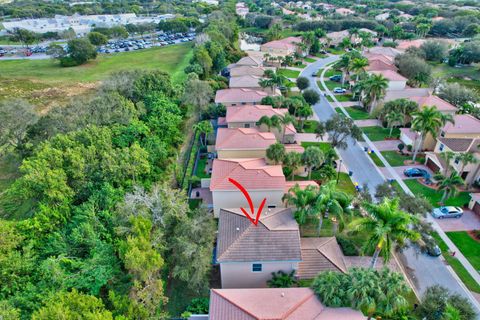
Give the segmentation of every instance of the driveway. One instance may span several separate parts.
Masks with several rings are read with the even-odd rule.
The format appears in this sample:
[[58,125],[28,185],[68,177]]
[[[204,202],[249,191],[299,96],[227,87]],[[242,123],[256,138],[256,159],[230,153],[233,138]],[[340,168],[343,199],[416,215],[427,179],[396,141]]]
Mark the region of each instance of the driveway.
[[[403,174],[404,170],[410,168],[418,168],[426,170],[432,177],[434,173],[427,166],[423,165],[409,165],[407,166],[403,166],[393,167],[393,168],[398,175],[404,180],[409,179],[417,179],[417,177],[408,177]],[[394,178],[388,170],[388,169],[384,167],[379,167],[380,170],[384,175],[387,179],[394,179]]]
[[[480,320],[480,305],[475,298],[461,282],[453,271],[446,266],[443,258],[433,258],[423,254],[418,254],[415,248],[411,247],[405,250],[399,255],[405,270],[414,286],[416,291],[421,295],[425,292],[427,288],[437,284],[448,288],[453,292],[458,293],[472,302]],[[374,193],[376,186],[384,182],[385,178],[381,172],[368,157],[359,144],[349,139],[348,146],[345,150],[337,150],[342,159],[344,164],[354,173],[352,178],[360,184],[367,184],[372,193]],[[318,86],[315,78],[310,75],[326,65],[337,60],[338,56],[331,56],[311,64],[305,68],[301,75],[308,78],[311,84],[311,88],[318,92],[321,96],[320,102],[313,106],[314,111],[323,122],[335,114],[335,110],[327,100]]]
[[480,217],[471,211],[469,210],[464,210],[464,214],[461,218],[443,219],[436,219],[437,223],[443,231],[447,232],[452,231],[461,231],[480,230]]

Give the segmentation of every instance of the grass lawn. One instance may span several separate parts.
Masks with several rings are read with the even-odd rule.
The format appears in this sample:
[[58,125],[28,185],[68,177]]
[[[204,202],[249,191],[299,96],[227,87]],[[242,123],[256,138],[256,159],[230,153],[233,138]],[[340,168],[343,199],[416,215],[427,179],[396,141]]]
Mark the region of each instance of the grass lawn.
[[464,66],[459,68],[455,67],[452,67],[447,64],[441,63],[430,63],[433,67],[432,76],[437,77],[441,77],[446,78],[448,83],[456,82],[467,87],[477,90],[478,93],[480,93],[480,73],[478,72],[479,64],[473,64],[470,66]]
[[331,68],[326,71],[324,76],[327,78],[331,77],[335,75],[340,75],[342,74],[341,71],[339,71],[333,68]]
[[333,224],[331,220],[323,218],[322,227],[319,234],[318,229],[319,222],[318,219],[314,218],[309,218],[306,223],[300,226],[300,231],[301,237],[330,237],[334,235],[333,230]]
[[[342,102],[347,102],[351,101],[352,97],[352,95],[350,94],[335,94],[335,99],[336,97],[337,101]],[[327,97],[330,98],[330,96]]]
[[310,58],[306,57],[308,58],[304,58],[305,61],[311,63],[312,63],[316,61],[316,59]]
[[164,47],[159,47],[143,50],[105,55],[99,55],[96,60],[80,66],[66,68],[60,67],[59,63],[53,59],[41,60],[12,60],[0,61],[0,99],[14,97],[28,100],[36,105],[44,106],[51,102],[66,99],[94,88],[98,82],[109,76],[113,71],[135,69],[157,69],[170,73],[174,81],[178,82],[183,80],[186,76],[183,71],[188,64],[192,54],[191,44],[181,44]]
[[[192,300],[192,299],[201,297],[203,297],[196,293],[192,290],[188,288],[186,283],[182,281],[178,280],[172,278],[171,282],[167,288],[166,293],[169,299],[167,305],[167,310],[170,316],[174,318],[178,318],[185,310]],[[208,297],[207,293],[204,297]]]
[[376,166],[380,167],[384,167],[384,165],[382,161],[380,159],[376,153],[371,152],[369,153],[368,154],[375,164]]
[[448,247],[445,243],[436,232],[433,232],[432,235],[435,239],[439,246],[442,251],[442,254],[445,259],[469,290],[474,291],[472,292],[480,293],[480,286],[458,260],[457,258],[451,256],[448,251]]
[[[350,116],[353,120],[361,120],[371,119],[375,118],[373,117],[361,107],[345,107],[345,109]],[[343,112],[339,111],[336,112],[342,113]]]
[[278,74],[282,75],[288,78],[297,78],[299,76],[300,72],[300,71],[288,69],[279,69],[278,72]]
[[409,155],[402,155],[396,151],[381,151],[381,153],[385,158],[390,165],[395,167],[396,166],[402,166],[404,165],[404,161],[409,160],[411,160],[412,157]]
[[315,146],[319,147],[325,154],[327,152],[332,148],[330,143],[326,142],[306,142],[305,141],[301,142],[301,144],[302,147],[306,148],[310,146]]
[[447,235],[472,265],[476,270],[480,270],[480,242],[474,239],[465,231],[461,231],[459,232],[446,232]]
[[299,64],[295,64],[291,67],[299,68],[303,68],[302,69],[306,67],[306,64],[301,63]]
[[[332,90],[337,87],[342,87],[342,85],[341,84],[341,83],[329,80],[325,80],[324,82],[326,87],[330,90]],[[321,81],[319,81],[318,84],[320,88],[323,88]],[[343,87],[346,88],[348,87],[345,84]]]
[[305,133],[315,133],[315,128],[317,127],[318,121],[312,120],[307,120],[304,122],[303,131]]
[[[361,128],[362,130],[367,136],[371,141],[382,141],[389,137],[390,129],[388,128],[384,128],[377,126],[374,126],[370,127],[365,127]],[[400,131],[398,128],[394,128],[392,132],[392,137],[397,139],[400,135]]]
[[341,172],[340,172],[337,186],[337,190],[342,191],[346,193],[351,195],[355,195],[356,193],[355,187],[352,182],[350,177],[347,173]]
[[210,175],[205,171],[208,159],[206,158],[200,158],[197,164],[197,166],[195,174],[197,176],[200,178],[210,178]]
[[[405,184],[409,187],[413,194],[418,195],[422,195],[426,197],[430,202],[433,206],[437,206],[440,201],[442,197],[443,193],[431,188],[425,186],[419,182],[415,179],[407,179],[409,180],[404,180]],[[468,192],[457,192],[456,196],[450,198],[446,200],[445,205],[459,206],[462,207],[469,202],[470,196]]]
[[345,53],[346,52],[342,49],[338,48],[328,48],[326,51],[332,54],[337,55],[341,55]]

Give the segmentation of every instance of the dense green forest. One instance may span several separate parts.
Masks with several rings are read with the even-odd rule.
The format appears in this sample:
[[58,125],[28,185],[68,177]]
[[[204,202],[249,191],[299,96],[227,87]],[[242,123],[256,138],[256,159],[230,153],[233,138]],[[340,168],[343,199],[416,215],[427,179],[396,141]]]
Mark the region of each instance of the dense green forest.
[[238,29],[233,13],[233,3],[229,1],[221,11],[212,13],[207,23],[201,27],[205,41],[195,47],[191,63],[198,74],[190,74],[185,83],[173,83],[168,74],[158,70],[138,70],[118,71],[102,82],[93,95],[80,97],[41,116],[36,113],[33,105],[21,100],[0,101],[0,114],[7,119],[0,127],[0,151],[3,157],[20,157],[19,177],[1,194],[0,221],[0,319],[48,319],[65,318],[116,319],[163,319],[181,314],[192,298],[208,297],[215,226],[213,219],[204,209],[190,209],[185,192],[178,185],[177,179],[185,169],[180,159],[185,145],[192,133],[192,125],[206,109],[215,88],[224,86],[224,80],[212,75],[239,56],[237,45]]

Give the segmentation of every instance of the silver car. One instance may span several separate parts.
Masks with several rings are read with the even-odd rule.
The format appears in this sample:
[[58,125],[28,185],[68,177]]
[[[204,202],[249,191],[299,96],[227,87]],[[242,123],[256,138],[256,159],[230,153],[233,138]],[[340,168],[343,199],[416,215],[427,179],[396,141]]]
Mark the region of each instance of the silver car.
[[435,208],[432,213],[433,217],[438,219],[451,218],[459,218],[463,215],[463,211],[460,207],[448,206],[442,206],[444,207]]

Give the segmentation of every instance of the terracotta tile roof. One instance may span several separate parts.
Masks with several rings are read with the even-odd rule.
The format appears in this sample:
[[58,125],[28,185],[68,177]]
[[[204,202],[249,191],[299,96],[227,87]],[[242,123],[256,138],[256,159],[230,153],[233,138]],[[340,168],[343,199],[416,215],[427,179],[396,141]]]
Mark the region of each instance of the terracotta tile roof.
[[404,51],[411,47],[415,47],[418,48],[426,41],[423,39],[417,39],[413,40],[407,40],[399,41],[399,42],[396,48],[398,50]]
[[345,263],[343,254],[337,242],[335,237],[323,237],[321,238],[301,238],[301,244],[302,262],[299,263],[299,268],[297,274],[301,279],[313,279],[319,272],[328,271],[336,271],[345,273],[348,271]]
[[379,54],[381,54],[387,56],[394,57],[401,53],[401,52],[393,48],[387,47],[374,47],[368,49],[368,53]]
[[304,189],[308,187],[309,186],[319,187],[318,183],[314,181],[310,180],[306,180],[302,181],[286,181],[285,188],[285,193],[288,193],[290,189],[297,185],[301,188],[299,189]]
[[229,178],[233,178],[244,186],[247,190],[251,189],[272,190],[284,190],[285,186],[285,179],[281,165],[267,165],[264,158],[247,158],[243,159],[214,159],[213,164],[210,186],[210,191],[221,190],[238,190],[233,184],[228,181]]
[[475,139],[463,138],[445,138],[439,137],[438,140],[446,146],[452,151],[457,152],[465,152],[469,150],[472,146],[472,142],[473,143]]
[[302,153],[304,152],[304,148],[300,145],[296,143],[292,144],[284,144],[286,152],[295,152]]
[[454,124],[448,123],[444,126],[442,130],[446,133],[459,134],[478,134],[480,138],[480,120],[470,115],[454,115]]
[[229,87],[232,88],[260,88],[260,84],[259,83],[263,78],[258,76],[252,75],[242,75],[244,76],[231,77],[229,81]]
[[226,119],[227,123],[242,122],[258,122],[262,116],[266,116],[270,117],[274,115],[281,116],[285,115],[288,111],[288,109],[276,109],[271,106],[267,105],[244,105],[242,106],[237,106],[227,107],[226,115]]
[[215,148],[218,150],[223,150],[230,149],[228,150],[250,149],[267,149],[271,145],[276,143],[276,138],[274,134],[270,132],[261,132],[254,128],[218,128]]
[[231,77],[235,77],[247,75],[259,76],[263,76],[265,72],[266,68],[261,67],[249,66],[241,66],[233,65],[230,69],[230,75]]
[[378,59],[376,60],[369,61],[369,65],[366,68],[367,71],[375,71],[388,70],[395,71],[398,69],[392,64]]
[[372,61],[379,60],[385,63],[394,65],[394,58],[390,56],[388,56],[381,54],[368,53],[364,53],[364,55],[370,62]]
[[361,312],[348,308],[330,308],[323,306],[311,288],[266,288],[256,289],[212,289],[210,296],[210,305],[209,310],[210,316],[210,320],[364,320],[366,319]]
[[387,90],[384,99],[385,102],[402,98],[404,98],[408,99],[412,97],[426,97],[430,95],[430,93],[428,89],[420,88],[406,88],[408,89],[398,90]]
[[233,88],[231,89],[224,89],[216,91],[215,102],[218,103],[241,103],[239,102],[248,103],[258,103],[265,97],[269,95],[264,91],[242,88]]
[[256,66],[258,67],[262,65],[262,60],[257,57],[249,56],[247,56],[242,58],[238,61],[236,63],[237,66]]
[[264,209],[261,215],[257,226],[253,225],[244,215],[240,209],[221,209],[219,216],[218,236],[217,245],[217,262],[228,262],[271,261],[301,261],[299,226],[293,217],[291,209],[279,208],[274,209]]
[[302,39],[299,37],[288,37],[283,39],[271,41],[266,43],[262,45],[262,47],[276,49],[296,50],[296,45],[297,43],[301,43]]
[[387,80],[392,81],[407,81],[408,79],[404,77],[395,71],[388,69],[386,70],[380,70],[370,71],[371,73],[376,74],[380,74],[384,76]]
[[429,106],[436,106],[438,110],[443,111],[450,111],[454,112],[458,109],[457,108],[451,104],[437,96],[430,94],[429,95],[425,97],[419,96],[413,96],[409,98],[411,100],[417,102],[417,103],[420,107]]

